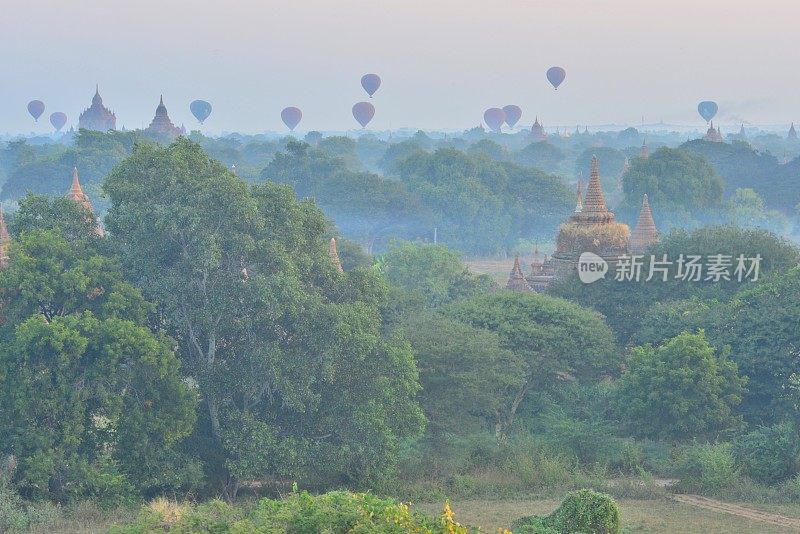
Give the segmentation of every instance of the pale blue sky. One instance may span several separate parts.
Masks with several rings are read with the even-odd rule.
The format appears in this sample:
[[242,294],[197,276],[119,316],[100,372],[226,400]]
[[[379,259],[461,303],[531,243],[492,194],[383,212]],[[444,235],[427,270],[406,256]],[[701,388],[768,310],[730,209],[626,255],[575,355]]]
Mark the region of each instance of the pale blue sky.
[[[718,100],[722,122],[765,124],[800,121],[800,76],[797,62],[800,1],[684,0],[661,2],[646,0],[545,0],[541,1],[369,0],[225,0],[125,0],[3,0],[0,26],[2,77],[0,84],[0,132],[50,131],[47,118],[52,111],[65,111],[73,124],[79,112],[89,104],[96,81],[106,102],[117,114],[119,127],[137,128],[150,122],[161,92],[174,122],[194,126],[187,104],[198,97],[215,105],[205,129],[253,132],[284,129],[279,116],[282,107],[296,105],[305,113],[299,130],[354,128],[350,107],[366,97],[358,83],[362,73],[377,72],[384,81],[373,102],[378,110],[370,129],[409,127],[459,129],[479,124],[484,108],[515,103],[525,110],[521,123],[529,125],[537,113],[545,124],[583,124],[656,122],[702,123],[694,109],[700,99]],[[569,75],[557,93],[545,82],[544,71],[552,65],[564,65]],[[46,114],[35,126],[24,107],[32,97],[46,101]]]

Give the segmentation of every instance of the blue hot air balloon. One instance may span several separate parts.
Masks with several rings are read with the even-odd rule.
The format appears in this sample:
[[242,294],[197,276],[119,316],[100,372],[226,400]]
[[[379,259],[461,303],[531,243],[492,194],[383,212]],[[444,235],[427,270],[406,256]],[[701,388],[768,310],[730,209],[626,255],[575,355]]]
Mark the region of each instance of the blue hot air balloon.
[[292,131],[293,131],[300,122],[302,118],[302,112],[299,108],[295,107],[287,107],[282,110],[281,114],[281,118],[285,125]]
[[55,112],[50,115],[50,121],[53,126],[57,131],[61,131],[62,128],[66,125],[67,121],[67,115],[62,112]]
[[700,115],[708,122],[712,120],[716,115],[718,111],[718,106],[716,102],[710,101],[703,101],[699,103],[697,108]]
[[33,100],[28,103],[27,107],[28,111],[33,118],[37,121],[40,116],[44,113],[45,108],[45,104],[40,100]]
[[500,108],[488,108],[484,113],[484,121],[490,129],[494,131],[499,133],[501,131],[502,125],[505,122],[506,118],[505,112]]
[[555,66],[547,70],[546,76],[548,80],[553,86],[556,90],[561,84],[564,80],[566,76],[566,72],[563,68]]
[[190,103],[190,111],[200,124],[203,124],[205,120],[209,117],[212,111],[212,107],[210,103],[202,100],[196,100]]
[[505,114],[505,121],[507,125],[512,129],[520,119],[522,115],[522,110],[519,106],[513,105],[506,105],[502,109]]
[[363,129],[371,121],[375,113],[375,108],[370,102],[359,102],[353,106],[352,111],[354,117]]
[[379,88],[381,84],[381,78],[376,74],[365,74],[361,79],[361,85],[371,98],[374,94]]

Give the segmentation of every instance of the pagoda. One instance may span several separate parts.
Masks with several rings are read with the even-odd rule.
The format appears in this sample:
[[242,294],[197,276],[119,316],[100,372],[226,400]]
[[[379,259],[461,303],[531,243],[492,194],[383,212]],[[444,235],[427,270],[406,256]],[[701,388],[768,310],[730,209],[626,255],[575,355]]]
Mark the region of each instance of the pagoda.
[[331,238],[329,244],[329,256],[332,262],[335,266],[339,272],[343,272],[343,270],[337,249],[337,244],[335,238]]
[[533,125],[531,129],[531,138],[535,141],[542,141],[546,140],[548,136],[543,127],[539,122],[537,116]]
[[585,252],[592,252],[612,264],[617,262],[619,258],[628,254],[628,250],[630,231],[627,225],[615,221],[615,216],[606,205],[600,181],[598,160],[594,155],[591,164],[591,174],[589,183],[584,197],[568,220],[560,226],[556,241],[556,251],[553,256],[555,278],[564,278],[576,269],[580,255]]
[[644,159],[648,159],[650,154],[648,146],[646,142],[646,138],[645,140],[644,138],[642,146],[640,150],[640,157]]
[[519,257],[518,254],[515,258],[514,264],[507,283],[506,288],[513,291],[524,292],[528,292],[532,290],[525,278],[520,265]]
[[644,194],[641,211],[629,243],[631,254],[641,254],[651,245],[659,242],[659,235],[654,222],[650,208],[647,194]]
[[163,102],[163,95],[162,95],[154,117],[149,127],[144,130],[145,132],[172,139],[179,137],[185,133],[182,129],[178,128],[174,125],[169,117],[168,112]]
[[[93,207],[89,198],[83,191],[79,179],[77,168],[73,168],[72,181],[70,188],[66,195],[66,197],[82,207],[91,213],[93,218]],[[105,234],[98,219],[96,222],[96,234],[101,237]]]
[[703,139],[707,141],[714,142],[723,142],[722,136],[719,130],[714,128],[713,121],[711,121],[710,126],[706,134]]
[[8,250],[11,239],[4,219],[4,215],[0,207],[0,271],[3,271],[7,269],[9,265],[9,259]]
[[799,138],[795,129],[794,123],[792,123],[789,130],[787,137],[788,140],[795,141]]
[[525,278],[532,291],[537,292],[544,292],[553,280],[555,273],[555,269],[553,261],[548,258],[547,254],[544,254],[544,261],[540,260],[538,246],[534,251],[534,257],[531,266],[531,274]]
[[105,132],[116,129],[116,118],[113,112],[104,106],[102,98],[99,93],[99,86],[96,86],[96,92],[92,100],[91,106],[85,110],[79,117],[79,128],[94,131]]

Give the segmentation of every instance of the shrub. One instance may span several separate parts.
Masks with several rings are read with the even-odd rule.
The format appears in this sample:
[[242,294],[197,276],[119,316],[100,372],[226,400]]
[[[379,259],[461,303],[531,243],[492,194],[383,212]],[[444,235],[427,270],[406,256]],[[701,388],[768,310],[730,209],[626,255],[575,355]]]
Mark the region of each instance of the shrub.
[[678,473],[681,479],[679,486],[684,489],[695,491],[716,492],[735,485],[739,478],[739,474],[736,468],[731,445],[727,443],[713,444],[692,445],[685,450],[682,457],[679,461]]
[[566,534],[581,533],[604,534],[616,534],[620,532],[620,523],[618,506],[610,496],[605,494],[586,489],[582,489],[568,494],[557,510],[545,517],[539,517],[533,516],[519,519],[511,525],[516,534]]
[[155,501],[144,508],[135,522],[129,525],[112,527],[111,532],[118,534],[131,534],[165,532],[177,532],[183,534],[229,532],[242,534],[251,532],[299,534],[314,532],[368,534],[399,534],[403,533],[420,534],[467,534],[477,531],[456,522],[448,503],[440,517],[433,517],[412,513],[407,505],[391,499],[382,499],[370,494],[336,491],[314,497],[306,492],[294,493],[282,500],[263,499],[250,509],[235,507],[218,500],[195,506],[178,505],[164,500]]
[[733,445],[733,455],[743,474],[758,482],[766,484],[775,484],[790,478],[798,473],[798,460],[800,456],[800,443],[798,443],[795,428],[789,424],[782,424],[769,427],[761,427],[736,439]]

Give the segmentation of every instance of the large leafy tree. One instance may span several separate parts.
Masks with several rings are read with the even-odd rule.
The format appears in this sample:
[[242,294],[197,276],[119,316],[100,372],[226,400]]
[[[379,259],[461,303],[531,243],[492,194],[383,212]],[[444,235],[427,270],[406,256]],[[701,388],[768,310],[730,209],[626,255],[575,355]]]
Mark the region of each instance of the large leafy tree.
[[633,158],[630,168],[623,177],[624,198],[619,209],[621,215],[628,220],[635,220],[641,206],[643,195],[647,193],[654,213],[663,229],[675,226],[680,227],[692,227],[715,216],[722,200],[724,183],[704,157],[696,153],[680,149],[661,148],[646,158]]
[[616,373],[617,353],[612,334],[599,314],[563,300],[542,295],[508,292],[504,291],[493,295],[478,296],[453,304],[448,311],[451,316],[476,327],[495,332],[500,338],[503,347],[511,351],[522,361],[524,379],[496,414],[495,431],[498,441],[502,443],[506,440],[521,405],[531,391],[550,391],[557,382],[565,380],[589,380]]
[[689,440],[695,438],[713,438],[725,431],[738,428],[741,424],[741,417],[735,414],[735,407],[741,402],[747,380],[739,375],[737,366],[723,354],[717,354],[702,332],[696,334],[682,333],[656,348],[649,345],[636,347],[627,363],[627,372],[622,376],[617,394],[618,410],[630,433],[636,436],[661,439]]
[[[17,482],[24,493],[63,500],[90,495],[112,498],[135,490],[146,492],[178,487],[195,481],[189,465],[177,451],[176,444],[189,435],[194,425],[196,397],[181,378],[173,341],[162,333],[148,329],[147,318],[151,309],[139,292],[123,280],[119,264],[112,258],[99,254],[90,243],[73,235],[69,239],[53,229],[40,229],[28,227],[16,236],[10,251],[10,269],[0,274],[5,322],[0,332],[0,424],[5,431],[0,450],[18,458]],[[48,215],[56,211],[51,204],[39,221],[46,224]],[[32,204],[25,203],[22,215],[30,214]],[[77,220],[69,228],[79,228]]]
[[391,472],[397,440],[420,431],[423,419],[414,398],[419,385],[411,351],[406,341],[381,335],[380,307],[386,291],[381,281],[366,270],[339,273],[328,256],[325,234],[328,222],[311,201],[297,202],[290,188],[273,184],[250,187],[205,154],[198,146],[182,138],[169,147],[141,146],[107,178],[105,187],[113,203],[107,221],[131,277],[147,296],[156,301],[170,332],[178,339],[185,367],[199,388],[204,412],[196,433],[209,469],[218,475],[226,496],[234,497],[242,479],[291,477],[321,484],[368,484]]
[[748,392],[744,399],[742,410],[749,421],[757,424],[791,422],[800,423],[800,326],[800,266],[770,278],[756,286],[738,294],[724,310],[713,332],[709,332],[718,346],[730,345],[731,359],[737,363],[742,374],[749,378]]
[[434,441],[449,433],[461,435],[481,429],[489,422],[494,423],[509,401],[514,398],[525,380],[525,367],[523,361],[512,351],[504,347],[498,334],[439,314],[430,312],[411,315],[403,324],[403,328],[414,350],[419,369],[422,388],[420,399],[429,423],[428,429]]

